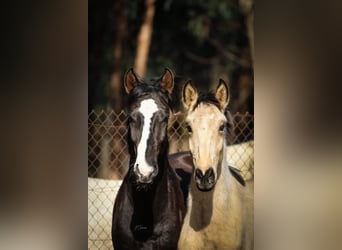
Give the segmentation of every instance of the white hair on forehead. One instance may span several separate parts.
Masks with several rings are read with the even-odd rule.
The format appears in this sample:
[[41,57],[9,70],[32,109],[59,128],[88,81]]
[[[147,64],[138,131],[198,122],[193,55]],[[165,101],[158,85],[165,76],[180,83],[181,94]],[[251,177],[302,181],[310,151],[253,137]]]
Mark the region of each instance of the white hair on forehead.
[[137,156],[136,160],[134,164],[134,167],[138,167],[139,171],[142,175],[147,176],[153,171],[153,166],[151,166],[147,163],[146,158],[147,143],[150,133],[151,121],[153,116],[155,112],[159,110],[157,105],[153,99],[146,99],[148,100],[143,100],[140,105],[139,112],[143,115],[144,119],[142,134],[141,139],[137,147]]

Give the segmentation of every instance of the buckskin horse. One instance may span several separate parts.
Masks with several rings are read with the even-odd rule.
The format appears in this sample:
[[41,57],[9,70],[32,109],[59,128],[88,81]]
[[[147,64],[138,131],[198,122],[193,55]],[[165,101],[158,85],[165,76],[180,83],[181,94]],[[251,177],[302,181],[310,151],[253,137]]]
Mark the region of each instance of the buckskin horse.
[[203,249],[230,249],[234,250],[247,249],[253,249],[253,182],[244,180],[234,168],[227,166],[227,147],[225,138],[229,116],[224,113],[229,101],[229,92],[228,87],[223,80],[220,80],[215,93],[199,93],[189,80],[184,86],[182,93],[182,100],[187,112],[186,120],[189,137],[189,148],[192,154],[194,169],[190,184],[188,200],[188,209],[184,220],[178,245],[180,250]]
[[112,224],[112,242],[115,250],[128,249],[176,249],[185,212],[184,201],[178,178],[168,162],[168,144],[167,131],[170,109],[170,98],[174,85],[174,78],[172,72],[167,68],[160,78],[154,78],[149,81],[139,78],[131,68],[126,73],[124,79],[124,87],[128,96],[128,133],[127,140],[130,159],[128,172],[124,178],[114,204]]

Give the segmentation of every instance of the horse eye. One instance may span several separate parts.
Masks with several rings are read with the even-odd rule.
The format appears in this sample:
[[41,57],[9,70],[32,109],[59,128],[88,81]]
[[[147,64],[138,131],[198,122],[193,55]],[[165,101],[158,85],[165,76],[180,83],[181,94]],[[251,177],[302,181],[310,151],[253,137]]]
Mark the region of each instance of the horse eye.
[[164,123],[168,123],[168,117],[165,117],[163,120]]
[[186,128],[188,132],[188,133],[192,133],[192,129],[191,128],[187,123]]
[[223,126],[222,124],[219,128],[219,132],[223,132],[225,127],[224,123]]

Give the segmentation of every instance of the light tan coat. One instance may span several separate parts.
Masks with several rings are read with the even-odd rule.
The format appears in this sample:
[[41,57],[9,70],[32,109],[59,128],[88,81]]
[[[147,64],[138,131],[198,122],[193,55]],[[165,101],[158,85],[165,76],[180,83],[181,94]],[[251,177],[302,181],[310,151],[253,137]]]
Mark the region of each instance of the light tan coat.
[[188,211],[185,217],[178,246],[179,250],[219,249],[253,249],[253,181],[246,182],[246,187],[242,186],[232,175],[228,167],[223,164],[221,166],[222,170],[221,175],[217,180],[216,184],[213,190],[206,192],[199,191],[194,181],[191,181],[188,203]]
[[[221,79],[214,96],[207,95],[208,102],[198,102],[199,96],[196,89],[192,86],[191,82],[187,82],[183,89],[183,103],[188,112],[186,119],[189,135],[189,148],[192,154],[195,170],[204,173],[212,169],[214,173],[214,180],[210,179],[211,185],[204,191],[199,189],[194,177],[191,179],[188,201],[188,210],[185,217],[178,245],[179,250],[219,249],[234,250],[248,250],[253,249],[253,184],[252,179],[244,184],[240,183],[228,167],[227,158],[227,147],[224,135],[225,131],[224,127],[227,121],[224,112],[229,100],[229,91],[227,85]],[[213,97],[217,101],[216,105]]]

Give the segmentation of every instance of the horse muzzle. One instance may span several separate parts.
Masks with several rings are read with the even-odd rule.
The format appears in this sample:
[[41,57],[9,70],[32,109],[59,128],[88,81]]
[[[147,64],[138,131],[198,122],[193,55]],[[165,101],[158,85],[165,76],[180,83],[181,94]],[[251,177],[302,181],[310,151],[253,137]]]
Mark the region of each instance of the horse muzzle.
[[136,182],[139,184],[150,184],[152,183],[154,178],[158,173],[158,169],[156,167],[150,172],[144,172],[142,173],[139,169],[139,167],[136,167],[133,172],[134,172],[136,178]]
[[209,191],[214,187],[216,182],[215,178],[215,174],[213,168],[208,168],[210,169],[206,170],[204,174],[203,173],[200,169],[196,168],[195,171],[195,180],[197,187],[200,191]]

